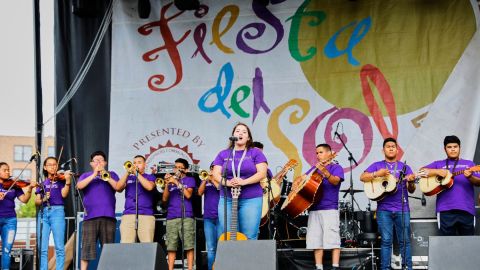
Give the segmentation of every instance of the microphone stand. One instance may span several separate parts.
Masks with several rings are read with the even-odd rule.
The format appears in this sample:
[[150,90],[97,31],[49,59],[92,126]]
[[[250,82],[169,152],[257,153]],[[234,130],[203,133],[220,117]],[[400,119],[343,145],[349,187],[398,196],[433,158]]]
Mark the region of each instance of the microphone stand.
[[[87,211],[83,204],[83,200],[80,192],[77,187],[77,180],[75,176],[75,173],[72,173],[71,184],[72,188],[70,188],[70,193],[72,201],[74,221],[74,241],[73,246],[77,249],[76,245],[78,240],[77,238],[78,226],[78,214],[77,214],[80,208],[79,204],[83,207],[84,211],[84,215],[86,215]],[[77,252],[73,252],[72,263],[74,267],[74,269],[77,263],[76,258]],[[70,163],[68,169],[72,170]]]
[[271,222],[270,217],[271,219],[270,210],[270,202],[271,196],[273,197],[272,189],[271,185],[271,181],[272,179],[267,176],[267,193],[268,191],[267,198],[268,198],[267,205],[268,208],[267,215],[268,232],[268,239],[272,239],[271,224]]
[[[353,184],[353,165],[354,163],[356,167],[358,164],[353,155],[346,145],[339,133],[335,131],[334,135],[338,138],[347,152],[349,156],[348,158],[349,162],[350,172],[350,182],[349,193],[351,197],[351,206],[350,210],[351,214],[352,222],[354,221],[354,203],[359,204],[355,201],[354,197]],[[356,231],[354,230],[353,236],[355,237]]]
[[135,243],[139,243],[138,232],[139,217],[138,208],[138,184],[139,180],[138,179],[139,172],[140,171],[136,170],[135,181]]
[[404,212],[405,206],[405,199],[406,201],[405,192],[406,184],[405,180],[406,168],[407,165],[405,160],[404,165],[404,166],[400,172],[399,178],[400,182],[401,192],[401,197],[402,211],[401,215],[402,229],[402,234],[403,250],[401,250],[402,265],[401,270],[406,269],[406,264],[407,260],[406,255],[406,236],[405,229],[406,231],[405,220],[405,216]]
[[184,228],[185,210],[185,198],[184,191],[183,178],[181,179],[179,179],[179,181],[181,185],[181,191],[180,189],[181,195],[181,235],[182,239],[181,243],[182,253],[182,268],[183,270],[185,269],[184,262],[184,251]]
[[223,229],[224,241],[228,240],[227,239],[227,198],[228,198],[227,194],[228,190],[227,183],[227,173],[228,161],[231,160],[233,161],[233,157],[234,158],[232,154],[234,150],[234,141],[232,141],[232,147],[229,152],[229,156],[224,164],[222,175],[222,180],[221,178],[220,185],[222,186],[224,193],[224,220]]
[[[74,216],[74,230],[73,245],[76,249],[76,244],[77,238],[76,240],[77,228],[77,214],[76,214],[78,210],[77,205],[78,201],[77,200],[78,195],[78,191],[76,187],[76,182],[75,173],[72,173],[72,176],[71,181],[72,181],[71,185],[74,188],[70,188],[71,197],[73,202],[72,203],[73,210]],[[74,266],[76,263],[76,252],[73,252],[72,257],[72,262]],[[69,163],[69,170],[73,170],[72,169]]]
[[[38,262],[41,263],[41,243],[43,235],[42,230],[43,232],[43,211],[44,207],[42,202],[38,208],[37,214],[37,223],[39,218],[39,224],[40,224],[38,228],[39,230],[37,233],[38,237],[36,242],[37,250],[37,254]],[[36,165],[37,173],[37,183],[39,184],[40,190],[40,194],[42,194],[43,193],[46,197],[46,192],[44,184],[44,180],[42,180],[42,175],[40,171],[40,167]],[[26,165],[30,164],[30,162]],[[37,164],[39,164],[38,161]],[[40,241],[37,240],[40,239]]]

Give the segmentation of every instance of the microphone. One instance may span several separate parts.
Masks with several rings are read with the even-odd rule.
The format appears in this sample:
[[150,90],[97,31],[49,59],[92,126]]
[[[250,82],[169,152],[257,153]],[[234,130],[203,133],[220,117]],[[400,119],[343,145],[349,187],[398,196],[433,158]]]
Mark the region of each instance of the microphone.
[[338,135],[338,130],[340,122],[338,122],[335,130],[334,135],[340,137],[339,133]]
[[151,11],[151,5],[150,0],[138,0],[137,4],[138,10],[138,14],[141,19],[145,19],[149,18]]
[[37,152],[33,154],[30,159],[29,162],[31,162],[38,157],[39,153]]
[[76,159],[74,158],[70,158],[70,159],[60,165],[61,170],[62,169],[73,161],[77,162],[76,161]]
[[422,206],[426,206],[426,199],[424,194],[422,194],[421,200],[421,204]]
[[407,164],[405,159],[404,164],[404,165],[401,172],[400,171],[399,179],[404,179],[405,175],[406,177],[406,172]]
[[228,138],[230,139],[229,140],[233,142],[236,141],[238,141],[238,137],[232,136]]

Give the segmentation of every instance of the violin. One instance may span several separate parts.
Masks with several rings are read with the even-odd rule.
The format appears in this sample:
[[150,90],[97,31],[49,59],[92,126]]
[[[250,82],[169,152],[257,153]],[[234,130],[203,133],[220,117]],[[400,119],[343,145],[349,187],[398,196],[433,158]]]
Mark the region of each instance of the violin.
[[[59,170],[61,171],[57,171],[54,176],[53,176],[51,180],[56,181],[65,181],[65,172],[67,171]],[[78,177],[79,175],[75,173],[71,172],[70,171],[70,175],[73,177]]]
[[[20,188],[24,188],[29,186],[31,181],[18,179],[15,183],[15,179],[10,178],[6,180],[3,180],[3,188],[6,189],[10,189],[14,184],[14,187]],[[35,187],[39,185],[37,184],[36,184]]]

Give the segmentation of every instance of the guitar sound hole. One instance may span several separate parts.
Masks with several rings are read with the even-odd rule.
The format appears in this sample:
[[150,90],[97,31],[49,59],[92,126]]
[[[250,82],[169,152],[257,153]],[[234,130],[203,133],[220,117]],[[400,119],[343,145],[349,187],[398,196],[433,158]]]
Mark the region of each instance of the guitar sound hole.
[[388,185],[388,181],[383,181],[382,184],[382,185],[385,189]]

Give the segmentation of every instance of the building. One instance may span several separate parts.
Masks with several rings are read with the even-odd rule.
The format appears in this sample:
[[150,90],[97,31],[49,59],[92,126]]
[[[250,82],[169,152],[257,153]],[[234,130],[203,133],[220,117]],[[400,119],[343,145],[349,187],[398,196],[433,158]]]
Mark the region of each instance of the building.
[[[0,135],[0,161],[8,163],[10,165],[11,173],[13,177],[20,175],[21,171],[29,163],[32,154],[36,152],[35,141],[35,136],[4,136]],[[42,160],[48,156],[55,156],[55,144],[53,136],[44,137],[42,153]],[[27,180],[36,179],[36,166],[35,162],[31,162],[25,169],[19,179]]]

